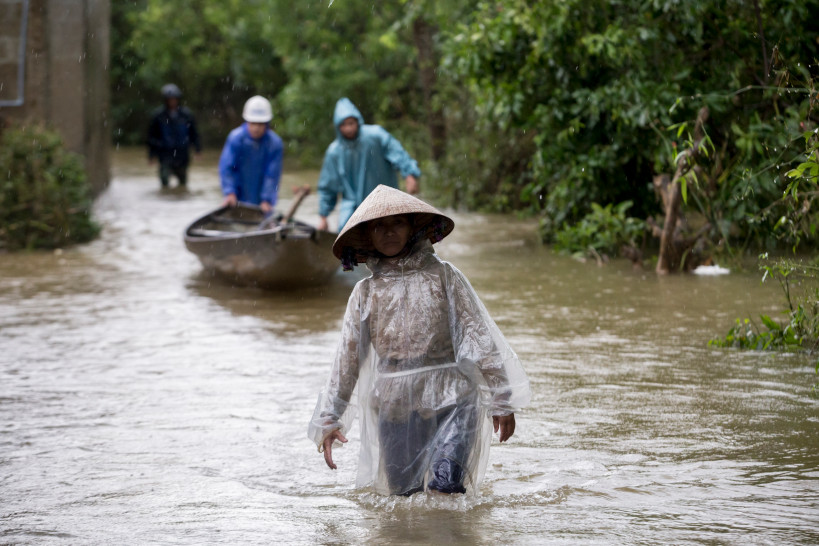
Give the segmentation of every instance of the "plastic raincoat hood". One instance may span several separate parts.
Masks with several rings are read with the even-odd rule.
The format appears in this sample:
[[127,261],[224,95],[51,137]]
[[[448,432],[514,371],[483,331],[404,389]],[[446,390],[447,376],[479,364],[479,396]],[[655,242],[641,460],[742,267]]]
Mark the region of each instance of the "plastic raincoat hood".
[[[353,141],[358,140],[360,133],[360,127],[364,125],[364,120],[362,115],[356,106],[346,97],[338,100],[334,112],[333,119],[336,135],[336,140],[342,144],[346,141]],[[359,126],[359,131],[356,135],[355,139],[348,139],[341,134],[339,127],[343,121],[351,117],[355,118],[358,122]]]
[[[334,112],[333,119],[336,137],[326,151],[318,183],[319,205],[319,215],[326,218],[339,203],[339,231],[343,228],[350,216],[363,201],[380,183],[394,188],[398,187],[396,171],[403,177],[410,175],[419,177],[421,173],[416,161],[404,150],[399,141],[379,125],[364,124],[364,119],[357,107],[347,98],[341,98],[337,102]],[[355,117],[359,123],[359,129],[355,139],[346,139],[339,130],[339,124],[349,117]],[[342,198],[338,204],[338,195]]]
[[486,468],[492,431],[490,415],[507,415],[528,404],[530,395],[528,379],[521,363],[504,338],[466,278],[454,266],[438,258],[428,240],[420,240],[407,257],[397,260],[371,258],[366,264],[373,274],[357,283],[349,299],[340,340],[330,376],[319,397],[307,434],[320,447],[324,438],[334,430],[346,431],[359,411],[361,440],[356,486],[371,487],[382,494],[410,494],[433,486],[447,464],[464,486],[447,492],[477,492]]

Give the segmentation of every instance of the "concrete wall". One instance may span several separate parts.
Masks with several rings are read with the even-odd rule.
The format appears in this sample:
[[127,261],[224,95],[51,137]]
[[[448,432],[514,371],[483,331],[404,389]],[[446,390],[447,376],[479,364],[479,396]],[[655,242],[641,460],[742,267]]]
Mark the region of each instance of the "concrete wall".
[[0,31],[0,100],[0,118],[23,123],[44,123],[60,132],[68,149],[84,156],[88,178],[97,193],[108,184],[110,173],[110,137],[108,124],[109,104],[109,56],[110,0],[28,0],[24,67],[25,71],[22,98],[17,91],[17,54],[14,47],[20,43],[19,21],[23,14],[23,0],[0,0],[0,15],[3,21]]
[[22,51],[24,26],[24,6],[22,2],[11,2],[7,0],[0,0],[0,47],[0,103],[9,105],[20,104],[19,98],[22,94],[21,86],[22,82],[19,59]]

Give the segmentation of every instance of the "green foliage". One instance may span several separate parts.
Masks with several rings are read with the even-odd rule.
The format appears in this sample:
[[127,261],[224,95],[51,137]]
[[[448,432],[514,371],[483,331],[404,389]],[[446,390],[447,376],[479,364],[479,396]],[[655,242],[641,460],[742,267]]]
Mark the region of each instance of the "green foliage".
[[[736,320],[736,325],[730,329],[724,338],[717,338],[709,341],[709,346],[728,347],[750,350],[795,350],[799,349],[815,352],[819,347],[819,268],[816,264],[786,259],[769,260],[767,253],[760,256],[760,269],[764,272],[762,280],[773,279],[777,280],[786,298],[788,309],[782,313],[786,316],[785,324],[781,324],[767,315],[760,315],[760,325],[748,318]],[[819,374],[819,359],[816,360],[816,370]]]
[[345,0],[330,3],[323,1],[288,2],[268,1],[271,17],[279,23],[269,38],[281,52],[289,83],[276,98],[277,110],[281,112],[280,132],[287,143],[289,153],[309,162],[319,162],[327,146],[335,137],[332,119],[335,102],[346,95],[359,107],[366,122],[381,124],[397,137],[414,156],[424,151],[425,145],[419,134],[425,132],[421,115],[423,100],[420,92],[415,52],[409,28],[395,23],[402,20],[405,7],[393,2],[374,3],[368,0]]
[[805,160],[794,169],[785,174],[790,178],[795,179],[786,189],[785,193],[793,197],[797,196],[798,185],[797,184],[798,179],[804,179],[804,181],[814,186],[819,182],[819,138],[817,138],[818,131],[814,130],[803,134],[807,147]]
[[577,256],[590,256],[595,257],[616,255],[623,245],[637,247],[645,232],[646,226],[644,221],[633,217],[629,217],[625,214],[632,205],[629,200],[616,205],[610,204],[603,206],[592,202],[591,212],[574,225],[564,227],[555,234],[554,249]]
[[802,338],[796,333],[803,328],[798,317],[792,317],[789,323],[783,326],[776,322],[767,315],[762,314],[760,319],[764,328],[761,328],[750,319],[736,319],[736,325],[730,329],[724,338],[719,338],[709,341],[709,345],[720,347],[731,347],[749,350],[764,350],[801,348]]
[[[766,315],[759,316],[763,326],[759,326],[749,319],[736,319],[736,326],[730,329],[725,338],[710,340],[709,345],[760,350],[784,350],[799,348],[815,351],[819,346],[819,269],[814,263],[804,263],[782,258],[770,261],[767,253],[760,256],[760,269],[764,271],[763,282],[771,277],[778,281],[785,295],[788,306],[787,323],[783,326]],[[805,150],[800,162],[792,169],[786,172],[786,177],[790,179],[781,199],[774,202],[767,210],[785,209],[776,225],[777,235],[793,242],[793,251],[804,236],[816,237],[817,215],[810,213],[811,204],[817,193],[817,160],[819,156],[819,137],[816,129],[803,133]],[[819,375],[819,358],[814,368]],[[815,104],[811,101],[808,105],[811,112]],[[818,382],[813,389],[815,393],[819,388]],[[811,96],[816,95],[811,88]]]
[[273,128],[285,139],[287,157],[300,159],[305,164],[319,164],[327,146],[335,136],[331,118],[336,100],[346,95],[357,104],[367,122],[382,124],[415,156],[424,159],[429,143],[424,122],[424,102],[419,84],[417,55],[412,33],[413,20],[421,16],[430,17],[433,23],[446,20],[467,2],[451,2],[444,6],[422,0],[383,4],[362,0],[292,2],[280,0],[263,0],[218,2],[211,0],[131,0],[112,4],[113,112],[116,141],[127,143],[142,143],[149,112],[160,104],[159,91],[162,84],[174,80],[186,94],[183,100],[196,115],[208,146],[221,146],[228,131],[241,121],[240,111],[246,98],[257,93],[272,99],[274,110]]
[[545,240],[551,240],[564,224],[578,222],[589,210],[590,204],[634,201],[634,215],[643,217],[661,212],[650,186],[653,176],[673,169],[673,159],[683,142],[669,135],[668,129],[681,121],[691,122],[701,106],[708,106],[712,116],[706,128],[713,146],[702,160],[701,180],[686,180],[688,205],[702,212],[725,237],[748,234],[757,241],[765,240],[775,221],[759,213],[782,192],[774,164],[786,169],[791,157],[787,147],[794,123],[804,122],[806,91],[800,84],[816,75],[817,0],[760,2],[758,15],[753,4],[737,0],[690,2],[666,1],[571,0],[535,3],[518,0],[502,2],[482,2],[469,19],[456,27],[446,45],[449,63],[468,83],[487,129],[515,135],[523,131],[534,133],[536,149],[530,160],[531,177],[523,183],[522,194],[543,206]]
[[[800,81],[798,89],[777,89],[778,94],[792,91],[794,97],[800,97],[791,106],[765,120],[757,113],[753,113],[744,127],[732,122],[731,130],[736,148],[734,155],[729,154],[730,146],[726,140],[713,156],[703,160],[704,171],[710,173],[693,186],[694,206],[714,226],[729,252],[732,239],[741,249],[753,243],[757,247],[771,247],[782,244],[795,247],[802,243],[816,244],[816,212],[811,210],[809,204],[812,199],[809,192],[803,194],[804,202],[795,208],[798,193],[808,189],[807,179],[790,179],[783,175],[803,160],[802,137],[805,127],[813,125],[811,100],[813,79]],[[798,208],[802,209],[799,215],[794,214]],[[789,72],[784,67],[780,75]]]
[[448,102],[462,106],[462,110],[449,109],[449,135],[446,155],[437,165],[426,162],[422,169],[427,190],[432,185],[438,201],[454,207],[485,212],[501,213],[538,211],[538,204],[531,205],[528,197],[521,194],[521,189],[530,178],[528,166],[534,149],[533,133],[513,135],[494,131],[477,130],[481,123],[474,111],[471,97],[464,89],[448,88],[443,91]]
[[195,114],[206,142],[221,146],[228,130],[240,122],[242,105],[249,97],[258,94],[274,98],[288,82],[281,57],[269,38],[278,31],[279,25],[270,12],[272,0],[232,0],[216,2],[205,0],[166,1],[156,0],[132,0],[112,3],[112,111],[115,140],[128,143],[144,143],[150,111],[161,105],[160,87],[167,82],[177,83],[184,93],[183,101]]
[[[813,352],[819,347],[819,274],[819,267],[814,263],[805,263],[783,258],[770,261],[767,253],[760,256],[760,269],[764,271],[763,282],[769,278],[777,279],[784,293],[789,308],[786,312],[787,322],[784,327],[766,315],[760,315],[761,327],[749,319],[736,319],[736,326],[730,329],[725,338],[710,340],[709,345],[760,350],[786,350],[796,348],[803,348]],[[819,221],[815,212],[811,213],[811,205],[816,196],[819,170],[816,166],[819,159],[819,132],[815,129],[801,134],[804,144],[804,154],[798,157],[796,166],[784,174],[789,180],[781,198],[773,203],[763,214],[771,210],[781,209],[782,213],[775,226],[777,236],[793,242],[793,251],[804,237],[815,237]],[[808,116],[816,104],[810,102]],[[815,369],[819,375],[819,358]],[[819,389],[818,382],[814,387],[814,393]],[[815,97],[815,90],[811,89],[811,95]]]
[[5,175],[0,183],[0,249],[11,250],[61,247],[69,244],[89,241],[99,233],[100,228],[92,219],[90,214],[92,203],[90,191],[80,157],[64,150],[61,139],[57,133],[35,126],[5,129],[0,137],[0,171]]
[[781,198],[771,206],[771,210],[782,210],[778,220],[775,225],[775,232],[779,238],[789,241],[793,246],[794,252],[803,239],[816,240],[819,224],[819,214],[812,208],[818,193],[819,177],[819,130],[815,129],[802,134],[805,144],[805,151],[801,158],[801,162],[785,174],[789,180]]
[[[662,212],[650,182],[661,173],[673,174],[676,156],[692,144],[689,134],[698,109],[706,105],[712,115],[705,128],[710,144],[685,182],[685,211],[697,212],[711,224],[722,248],[815,242],[813,212],[802,219],[789,216],[782,192],[794,181],[782,175],[794,169],[803,154],[793,136],[813,130],[809,96],[818,71],[815,38],[819,33],[819,0],[727,1],[634,0],[488,1],[481,2],[416,0],[375,3],[365,0],[307,0],[297,3],[280,0],[130,0],[112,3],[112,88],[115,138],[120,142],[143,143],[148,114],[159,104],[158,89],[169,80],[180,85],[203,130],[207,146],[221,146],[227,131],[240,122],[241,105],[251,94],[265,94],[274,102],[274,127],[286,141],[288,157],[317,165],[334,134],[331,119],[335,100],[346,95],[357,104],[368,122],[385,125],[423,165],[424,187],[456,206],[490,211],[541,211],[544,240],[586,217],[592,204],[632,202],[631,214],[642,219]],[[431,88],[423,86],[417,23],[431,25],[435,80]],[[430,111],[441,113],[446,131],[445,156],[431,161]],[[802,203],[811,196],[802,176],[797,189]],[[778,223],[784,215],[796,225],[793,231]]]

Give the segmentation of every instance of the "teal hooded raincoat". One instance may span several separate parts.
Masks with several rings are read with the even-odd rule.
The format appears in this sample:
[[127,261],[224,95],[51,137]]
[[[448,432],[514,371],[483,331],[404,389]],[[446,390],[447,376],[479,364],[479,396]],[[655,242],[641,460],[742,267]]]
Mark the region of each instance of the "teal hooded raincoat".
[[[354,104],[347,98],[340,98],[336,104],[333,120],[336,131],[336,139],[331,143],[326,151],[318,185],[320,216],[326,217],[333,211],[341,194],[341,201],[339,208],[339,232],[355,210],[380,183],[397,189],[396,169],[404,177],[411,175],[419,177],[421,174],[416,161],[405,151],[399,141],[379,125],[365,125],[362,115]],[[355,139],[346,139],[339,130],[339,125],[349,117],[357,118],[359,125],[359,130]]]

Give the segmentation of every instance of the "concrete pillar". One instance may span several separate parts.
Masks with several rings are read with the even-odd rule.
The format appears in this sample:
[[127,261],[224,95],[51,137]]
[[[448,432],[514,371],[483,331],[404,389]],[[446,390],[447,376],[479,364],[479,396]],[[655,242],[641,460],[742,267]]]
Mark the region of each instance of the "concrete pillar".
[[[60,132],[68,149],[84,156],[87,174],[94,190],[98,193],[108,184],[110,173],[110,139],[108,123],[109,101],[109,62],[110,0],[0,0],[0,12],[4,21],[0,35],[0,116],[21,123],[44,123]],[[19,21],[26,8],[27,21],[25,39],[23,96],[14,100],[9,97],[20,93],[10,91],[4,83],[11,81],[19,65],[19,54],[11,69],[7,44],[23,39],[15,20]]]
[[84,49],[85,57],[84,61],[86,82],[84,93],[85,130],[84,141],[86,168],[95,190],[99,191],[107,185],[110,177],[111,128],[109,123],[110,105],[110,0],[86,0],[86,29]]
[[12,2],[0,1],[0,50],[0,104],[9,106],[21,104],[22,89],[23,81],[22,65],[19,61],[23,51],[27,12],[22,1]]

